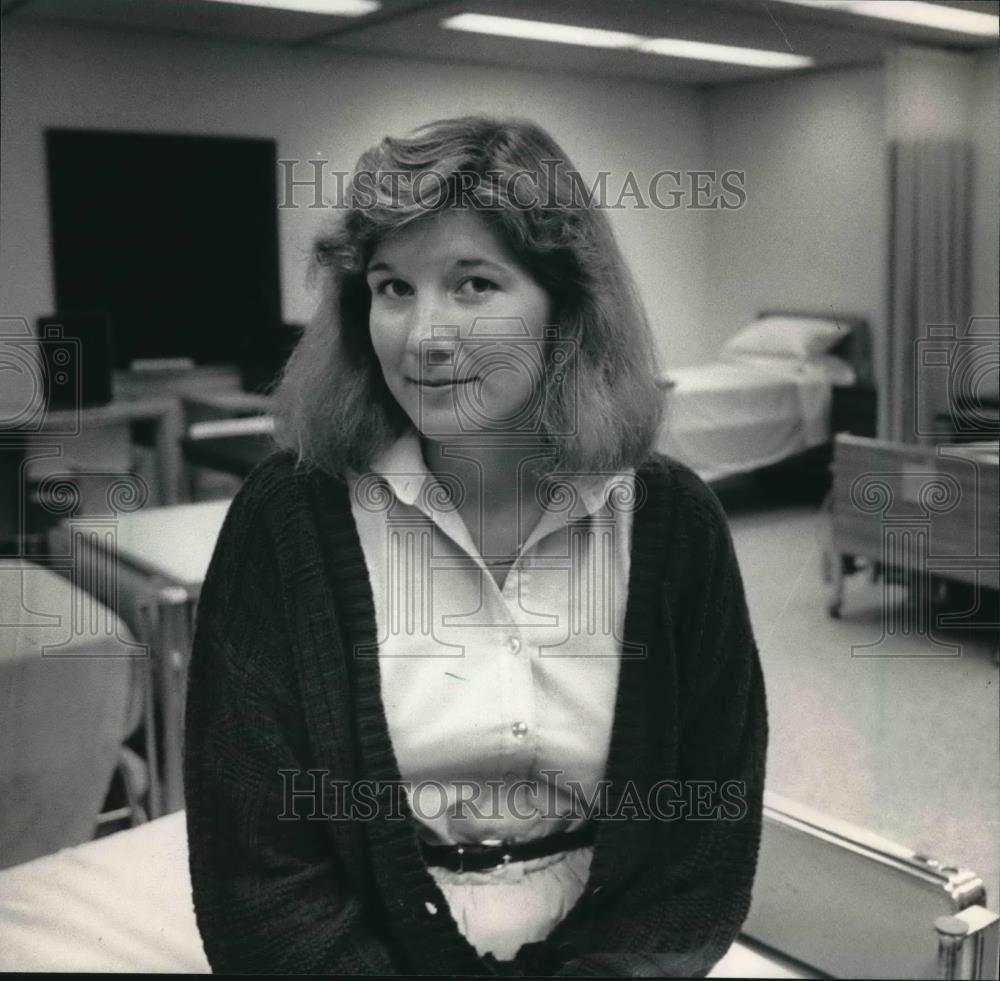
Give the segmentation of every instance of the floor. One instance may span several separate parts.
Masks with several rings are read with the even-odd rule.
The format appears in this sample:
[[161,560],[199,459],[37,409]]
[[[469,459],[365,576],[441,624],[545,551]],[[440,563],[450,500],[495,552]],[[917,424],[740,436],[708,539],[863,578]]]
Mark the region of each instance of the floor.
[[971,868],[985,880],[990,908],[1000,908],[1000,765],[1000,705],[997,668],[993,658],[997,630],[939,631],[938,640],[956,646],[944,656],[931,637],[920,637],[906,649],[909,656],[862,657],[858,646],[880,641],[883,605],[907,602],[904,592],[859,573],[849,579],[841,620],[829,618],[821,562],[826,526],[817,494],[736,481],[715,487],[726,508],[741,565],[768,690],[770,733],[767,786],[773,791],[853,823],[948,864]]

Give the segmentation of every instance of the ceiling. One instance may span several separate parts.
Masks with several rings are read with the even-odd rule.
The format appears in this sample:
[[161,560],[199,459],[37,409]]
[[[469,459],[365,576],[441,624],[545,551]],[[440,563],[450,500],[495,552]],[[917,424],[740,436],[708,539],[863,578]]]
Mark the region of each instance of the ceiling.
[[[652,37],[666,37],[798,53],[814,58],[815,70],[876,62],[900,45],[927,45],[959,51],[997,47],[997,39],[975,37],[773,0],[383,0],[381,10],[363,17],[337,17],[197,0],[0,0],[4,22],[41,21],[120,31],[133,31],[394,56],[704,85],[775,76],[775,70],[457,32],[440,28],[441,18],[463,12],[477,12],[625,31]],[[999,13],[999,0],[936,0],[940,5]]]

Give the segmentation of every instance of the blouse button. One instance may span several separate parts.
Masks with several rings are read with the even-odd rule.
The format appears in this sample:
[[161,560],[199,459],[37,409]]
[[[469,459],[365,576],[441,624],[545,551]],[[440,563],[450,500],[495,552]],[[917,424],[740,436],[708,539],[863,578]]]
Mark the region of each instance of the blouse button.
[[528,727],[526,723],[522,722],[517,722],[512,725],[512,732],[514,736],[520,738],[526,735],[528,731]]
[[517,655],[521,648],[521,641],[515,636],[510,636],[507,641],[507,647],[511,654]]

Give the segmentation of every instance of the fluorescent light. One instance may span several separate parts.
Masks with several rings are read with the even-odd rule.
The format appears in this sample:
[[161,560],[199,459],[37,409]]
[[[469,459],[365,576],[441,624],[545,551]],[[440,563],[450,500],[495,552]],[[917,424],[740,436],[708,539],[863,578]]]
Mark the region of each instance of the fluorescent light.
[[378,10],[381,6],[380,0],[211,0],[211,2],[220,2],[248,6],[262,7],[301,12],[343,16],[362,16]]
[[811,58],[787,53],[666,38],[652,38],[629,33],[499,16],[465,13],[441,20],[441,26],[448,29],[531,40],[634,51],[640,53],[772,68],[797,68],[814,64]]
[[597,29],[516,18],[469,13],[464,13],[444,19],[440,25],[448,29],[533,40],[603,48],[626,49],[634,47],[643,40],[640,36],[624,32]]
[[944,6],[922,0],[784,0],[784,2],[814,7],[839,10],[853,14],[868,16],[942,30],[988,37],[1000,35],[1000,17],[989,13]]
[[703,60],[767,68],[798,68],[813,65],[813,58],[784,52],[755,49],[666,38],[656,38],[642,41],[637,50],[648,53],[671,57]]

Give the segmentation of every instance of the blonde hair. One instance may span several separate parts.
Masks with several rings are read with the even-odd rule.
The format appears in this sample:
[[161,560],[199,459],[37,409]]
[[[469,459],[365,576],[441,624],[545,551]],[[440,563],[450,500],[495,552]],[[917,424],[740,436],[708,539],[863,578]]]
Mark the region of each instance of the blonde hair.
[[[657,385],[655,347],[641,304],[605,214],[589,202],[578,203],[572,167],[564,152],[542,127],[527,121],[464,117],[427,124],[407,139],[386,138],[359,158],[349,187],[349,204],[315,240],[308,280],[321,288],[318,308],[286,366],[275,393],[278,443],[295,451],[300,462],[335,475],[365,471],[375,456],[396,439],[409,421],[385,384],[369,333],[370,293],[364,271],[379,241],[412,222],[449,208],[473,206],[552,299],[559,340],[570,340],[571,357],[559,366],[563,383],[549,386],[556,365],[546,364],[546,394],[535,429],[541,441],[554,447],[551,469],[567,471],[612,471],[638,465],[651,453],[662,418],[663,400]],[[430,204],[419,192],[429,186],[420,176],[433,176],[438,197]],[[535,194],[527,207],[516,182],[526,176]]]

